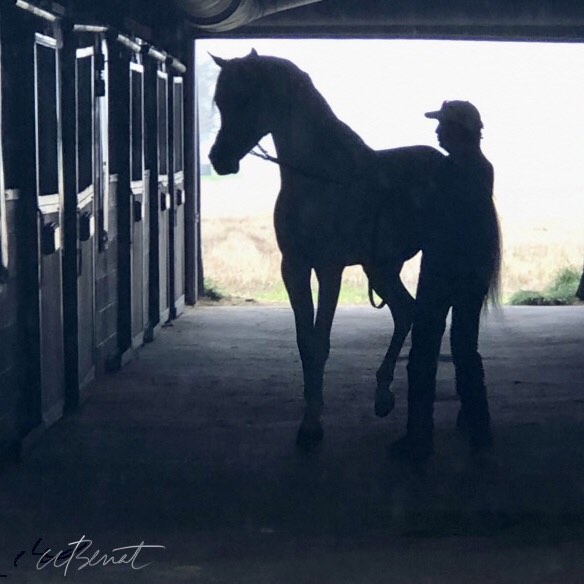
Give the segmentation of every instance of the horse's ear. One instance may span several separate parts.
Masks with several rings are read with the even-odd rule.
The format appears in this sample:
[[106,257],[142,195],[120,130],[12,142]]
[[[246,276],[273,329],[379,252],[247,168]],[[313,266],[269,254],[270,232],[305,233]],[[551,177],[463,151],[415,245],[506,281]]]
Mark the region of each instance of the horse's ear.
[[209,54],[215,63],[221,68],[222,68],[227,64],[227,60],[220,57],[215,56],[210,53]]
[[258,56],[258,54],[254,47],[252,48],[248,56],[248,57],[253,58],[259,57]]

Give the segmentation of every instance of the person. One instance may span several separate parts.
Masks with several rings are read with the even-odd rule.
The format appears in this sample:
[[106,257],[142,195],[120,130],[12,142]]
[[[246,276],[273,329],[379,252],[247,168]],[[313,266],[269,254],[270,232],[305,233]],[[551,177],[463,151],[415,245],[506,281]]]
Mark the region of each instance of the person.
[[408,364],[408,418],[406,435],[391,445],[390,454],[415,461],[425,461],[433,452],[433,411],[435,396],[437,364],[448,313],[452,308],[450,339],[456,378],[456,387],[461,405],[456,425],[468,434],[471,450],[475,453],[489,449],[492,444],[490,417],[482,361],[478,348],[480,316],[485,299],[496,297],[500,259],[500,242],[498,221],[493,199],[493,167],[481,151],[480,144],[483,126],[479,110],[468,101],[445,101],[439,110],[427,113],[425,117],[438,120],[436,132],[439,145],[449,153],[437,172],[435,196],[428,203],[422,218],[422,258],[412,330],[411,347]]

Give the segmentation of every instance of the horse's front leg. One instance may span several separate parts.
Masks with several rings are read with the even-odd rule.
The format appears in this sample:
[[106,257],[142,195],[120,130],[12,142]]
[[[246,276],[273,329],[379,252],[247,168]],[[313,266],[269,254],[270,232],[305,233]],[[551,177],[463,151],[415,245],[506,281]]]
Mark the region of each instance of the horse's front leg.
[[289,297],[295,320],[297,344],[302,364],[304,384],[305,414],[297,436],[297,445],[307,448],[322,440],[323,434],[320,418],[323,403],[322,394],[322,383],[319,387],[315,364],[314,333],[314,308],[310,283],[311,273],[311,266],[298,260],[283,256],[281,267],[283,280]]
[[341,285],[343,266],[331,266],[324,268],[316,268],[316,274],[319,282],[318,305],[314,330],[315,366],[319,391],[322,397],[322,391],[324,371],[330,350],[330,334],[338,300]]
[[303,420],[298,432],[297,441],[298,446],[305,449],[309,449],[322,440],[323,431],[320,419],[323,403],[323,394],[324,372],[330,349],[330,335],[341,284],[342,268],[333,266],[325,268],[316,268],[316,274],[319,282],[318,307],[312,337],[309,369],[310,373],[305,386],[306,409]]

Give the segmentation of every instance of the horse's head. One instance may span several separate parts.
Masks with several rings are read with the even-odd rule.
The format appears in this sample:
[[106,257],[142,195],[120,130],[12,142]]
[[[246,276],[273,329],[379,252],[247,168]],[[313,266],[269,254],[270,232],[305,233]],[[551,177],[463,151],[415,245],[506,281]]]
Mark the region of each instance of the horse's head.
[[227,60],[211,55],[216,64],[221,68],[216,87],[215,102],[221,114],[221,128],[209,155],[210,160],[217,173],[221,175],[236,173],[239,169],[239,161],[257,144],[260,139],[270,131],[269,123],[265,111],[265,82],[262,82],[261,65],[262,58],[253,50],[246,57]]

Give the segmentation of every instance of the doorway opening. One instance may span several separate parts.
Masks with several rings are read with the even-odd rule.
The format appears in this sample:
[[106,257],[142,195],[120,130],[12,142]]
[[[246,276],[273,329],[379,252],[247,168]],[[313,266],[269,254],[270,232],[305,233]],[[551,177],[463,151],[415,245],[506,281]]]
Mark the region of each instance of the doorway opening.
[[[387,40],[210,39],[197,41],[197,70],[199,94],[202,241],[206,284],[226,295],[269,302],[288,301],[279,273],[280,260],[272,225],[272,210],[280,186],[277,166],[251,156],[244,157],[238,174],[222,177],[215,175],[207,157],[220,125],[219,112],[212,102],[218,70],[208,53],[228,58],[245,56],[254,47],[259,54],[286,57],[308,73],[337,116],[374,148],[383,149],[416,144],[437,145],[434,122],[425,118],[423,112],[438,109],[444,99],[469,99],[480,110],[484,124],[482,149],[495,168],[495,197],[503,234],[503,260],[502,289],[504,301],[520,290],[539,290],[549,285],[560,271],[570,271],[579,278],[584,256],[584,174],[581,170],[584,148],[584,44],[473,41]],[[346,269],[340,303],[368,303],[366,280],[360,267]],[[415,291],[419,261],[418,256],[405,265],[402,276],[408,289]],[[271,153],[275,152],[268,136],[261,142]]]

